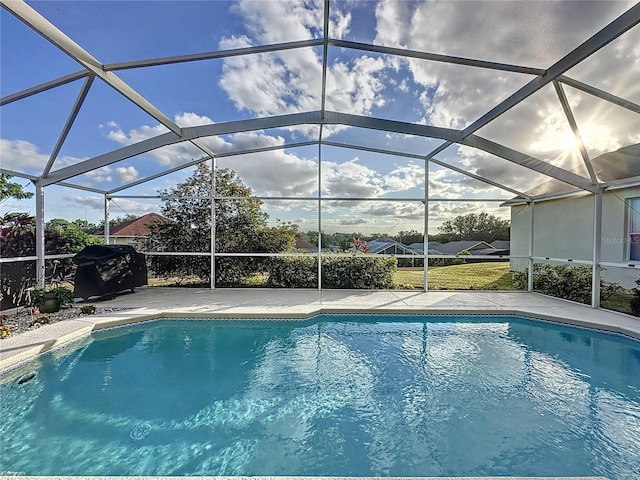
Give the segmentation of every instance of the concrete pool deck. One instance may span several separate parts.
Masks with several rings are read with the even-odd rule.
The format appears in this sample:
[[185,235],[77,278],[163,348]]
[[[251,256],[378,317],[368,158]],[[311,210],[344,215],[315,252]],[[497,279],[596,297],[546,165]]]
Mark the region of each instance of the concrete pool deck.
[[129,309],[98,315],[89,315],[62,321],[20,334],[0,341],[0,371],[6,369],[99,329],[159,318],[304,318],[321,313],[403,313],[426,314],[515,314],[600,329],[623,334],[640,339],[640,319],[627,315],[593,309],[587,306],[526,292],[437,291],[423,292],[409,291],[313,290],[225,289],[154,287],[137,289],[135,293],[121,295],[112,300],[92,303],[98,306]]

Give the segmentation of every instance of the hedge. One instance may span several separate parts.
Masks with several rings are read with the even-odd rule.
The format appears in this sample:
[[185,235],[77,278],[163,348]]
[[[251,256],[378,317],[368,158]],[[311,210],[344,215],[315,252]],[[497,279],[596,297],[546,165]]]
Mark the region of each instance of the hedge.
[[[322,258],[322,288],[345,289],[390,289],[395,287],[393,278],[397,268],[397,262],[396,258],[373,256],[375,255],[355,255],[348,257],[326,256]],[[317,288],[317,257],[282,257],[274,259],[270,266],[267,286],[272,287],[299,288]]]
[[[591,303],[592,270],[590,266],[583,265],[579,266],[555,265],[536,263],[533,269],[533,290],[548,295],[587,304]],[[514,286],[520,290],[526,290],[528,286],[528,269],[514,273]],[[619,288],[618,286],[607,282],[601,279],[600,283],[601,299],[606,299],[615,293]]]

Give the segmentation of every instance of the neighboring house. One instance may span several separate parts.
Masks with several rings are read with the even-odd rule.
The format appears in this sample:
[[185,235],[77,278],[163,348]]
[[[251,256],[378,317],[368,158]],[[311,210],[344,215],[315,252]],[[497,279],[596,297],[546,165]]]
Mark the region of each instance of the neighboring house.
[[[487,242],[474,240],[472,241],[459,241],[449,242],[444,244],[439,242],[428,242],[428,255],[457,255],[463,251],[467,251],[472,255],[497,255],[495,256],[509,255],[509,242],[495,241],[489,244]],[[415,243],[408,246],[417,251],[422,255],[424,250],[424,243]]]
[[[609,187],[603,195],[601,251],[602,275],[604,280],[621,285],[625,288],[632,288],[640,274],[640,143],[598,157],[591,161],[599,180]],[[570,188],[564,183],[554,180],[545,183],[527,192],[530,196],[545,195],[545,199],[536,200],[534,210],[534,227],[533,256],[545,258],[536,262],[558,263],[552,259],[592,261],[594,246],[594,195]],[[504,204],[511,207],[511,255],[525,257],[529,256],[530,222],[529,206],[521,199],[516,198]],[[527,258],[511,258],[512,270],[521,270],[528,267]],[[610,264],[625,264],[625,266],[616,266]]]
[[[440,255],[444,254],[438,249],[443,245],[442,243],[433,241],[434,242],[428,242],[428,255]],[[410,248],[416,251],[422,256],[424,252],[424,243],[414,243],[409,245],[409,249]]]
[[318,247],[298,237],[295,237],[295,243],[294,250],[297,251],[316,252],[318,251]]
[[[378,238],[367,242],[367,245],[370,253],[378,254],[397,255],[413,255],[418,256],[423,254],[415,250],[410,247],[392,239],[384,238]],[[353,248],[349,250],[354,250]]]
[[510,251],[510,241],[506,240],[507,241],[500,240],[496,240],[490,243],[490,244],[493,249],[502,251],[507,253],[501,253],[501,255],[505,255],[503,254],[509,255]]
[[[148,225],[158,222],[169,222],[172,220],[155,213],[151,213],[119,224],[109,228],[109,244],[128,245],[136,246],[142,240],[146,238],[150,233]],[[104,230],[100,230],[93,235],[104,236]]]
[[464,251],[468,252],[472,255],[487,255],[487,251],[494,250],[488,242],[471,240],[469,241],[455,241],[442,244],[436,249],[443,255],[456,255]]

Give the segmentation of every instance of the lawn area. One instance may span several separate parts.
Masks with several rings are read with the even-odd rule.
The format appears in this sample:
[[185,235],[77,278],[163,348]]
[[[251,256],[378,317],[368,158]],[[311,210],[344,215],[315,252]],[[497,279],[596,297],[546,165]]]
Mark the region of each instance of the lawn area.
[[616,293],[610,297],[606,299],[601,299],[601,307],[607,309],[619,312],[628,314],[633,315],[633,312],[631,308],[631,301],[634,297],[633,293],[627,290],[623,290]]
[[[429,289],[438,290],[494,289],[503,290],[514,290],[512,275],[509,272],[509,262],[484,262],[438,267],[429,267]],[[394,279],[399,288],[406,289],[423,288],[423,269],[411,269],[399,268]]]

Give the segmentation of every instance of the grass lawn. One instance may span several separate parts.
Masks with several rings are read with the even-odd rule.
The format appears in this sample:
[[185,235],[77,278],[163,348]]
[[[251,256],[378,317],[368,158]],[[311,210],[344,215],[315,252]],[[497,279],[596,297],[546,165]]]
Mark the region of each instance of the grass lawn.
[[[514,290],[512,275],[509,272],[509,262],[485,262],[439,267],[429,267],[429,289],[440,290],[492,289],[505,290]],[[394,279],[399,289],[408,289],[423,288],[423,269],[413,269],[399,268]]]
[[633,315],[631,307],[631,301],[634,297],[633,293],[629,291],[624,290],[617,293],[606,299],[601,300],[601,307],[618,312],[625,313]]

